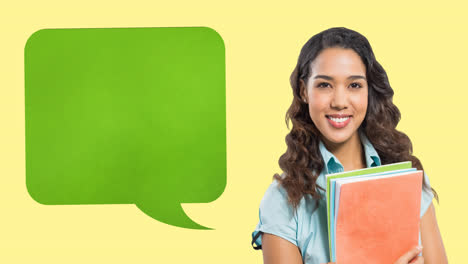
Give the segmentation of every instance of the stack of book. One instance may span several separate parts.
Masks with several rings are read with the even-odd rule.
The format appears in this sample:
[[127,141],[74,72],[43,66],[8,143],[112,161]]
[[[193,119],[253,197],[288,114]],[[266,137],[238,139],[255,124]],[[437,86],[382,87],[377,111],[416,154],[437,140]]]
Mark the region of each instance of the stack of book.
[[331,261],[340,264],[361,263],[392,263],[419,243],[419,222],[423,172],[411,167],[410,161],[326,175],[327,183],[327,212],[330,255]]

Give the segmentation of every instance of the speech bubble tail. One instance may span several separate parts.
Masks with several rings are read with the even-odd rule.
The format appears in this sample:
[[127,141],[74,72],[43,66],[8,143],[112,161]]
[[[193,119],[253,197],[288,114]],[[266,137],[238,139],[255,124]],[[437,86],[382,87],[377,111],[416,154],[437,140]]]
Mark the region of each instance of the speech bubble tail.
[[135,204],[142,212],[151,217],[159,221],[167,224],[184,228],[206,230],[213,230],[213,228],[206,227],[199,224],[193,221],[185,212],[182,207],[180,203],[172,203],[164,202],[164,204],[159,204],[159,206],[150,207],[146,207],[139,204]]

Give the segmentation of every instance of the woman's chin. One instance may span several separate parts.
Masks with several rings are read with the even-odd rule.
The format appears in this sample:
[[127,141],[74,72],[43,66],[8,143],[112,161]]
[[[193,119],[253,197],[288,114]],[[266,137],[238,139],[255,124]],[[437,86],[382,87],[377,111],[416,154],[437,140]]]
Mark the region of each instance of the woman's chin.
[[335,133],[334,132],[333,136],[325,136],[326,142],[327,140],[329,144],[330,143],[336,145],[340,145],[350,140],[351,138],[353,136],[348,133],[339,134]]

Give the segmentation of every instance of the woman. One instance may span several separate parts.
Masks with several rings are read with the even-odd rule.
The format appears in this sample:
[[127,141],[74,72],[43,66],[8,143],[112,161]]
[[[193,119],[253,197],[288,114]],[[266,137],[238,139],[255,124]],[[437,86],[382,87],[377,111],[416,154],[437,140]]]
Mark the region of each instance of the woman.
[[[254,243],[263,250],[264,264],[284,263],[293,264],[297,263],[316,264],[329,262],[329,254],[325,197],[325,174],[358,169],[403,161],[412,161],[413,167],[423,171],[421,163],[412,153],[412,145],[410,139],[403,133],[395,129],[400,119],[400,112],[392,102],[393,92],[384,69],[376,60],[371,47],[366,38],[355,31],[340,27],[326,30],[312,37],[302,48],[297,65],[290,78],[294,99],[286,115],[286,123],[291,120],[293,126],[291,132],[286,136],[287,152],[280,157],[279,164],[284,173],[281,175],[275,174],[273,182],[265,193],[260,206],[260,221],[252,235]],[[432,198],[438,199],[437,193],[430,187],[427,175],[424,173],[423,188],[421,200],[420,242],[424,249],[416,247],[402,256],[394,263],[446,263],[447,259],[435,216]]]

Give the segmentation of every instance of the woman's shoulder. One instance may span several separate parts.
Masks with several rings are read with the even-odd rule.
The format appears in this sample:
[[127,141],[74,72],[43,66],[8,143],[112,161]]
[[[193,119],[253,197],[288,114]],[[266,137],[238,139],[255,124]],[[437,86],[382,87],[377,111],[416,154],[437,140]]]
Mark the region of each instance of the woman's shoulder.
[[276,179],[274,179],[265,192],[261,202],[261,208],[271,207],[272,206],[276,207],[281,206],[285,208],[290,207],[288,200],[288,195],[287,191],[282,185],[280,181]]
[[[309,194],[303,196],[300,200],[297,207],[294,209],[291,203],[288,195],[288,191],[283,186],[279,180],[274,179],[268,187],[262,199],[260,206],[260,211],[267,212],[271,212],[276,215],[283,215],[291,217],[306,212],[304,211],[309,211],[308,208],[315,207],[315,202]],[[282,179],[283,175],[280,176]],[[310,214],[313,210],[309,212]]]
[[429,207],[432,203],[433,197],[434,199],[434,195],[432,192],[430,183],[429,178],[424,170],[423,174],[423,178],[427,185],[427,187],[424,187],[423,185],[421,196],[421,208],[420,215],[421,219],[422,217],[425,213]]
[[[281,183],[281,181],[277,179],[273,179],[273,180],[268,187],[263,197],[262,202],[265,203],[274,203],[278,204],[283,205],[289,204],[288,193],[286,189]],[[313,198],[308,194],[302,197],[298,204],[298,208],[303,206],[312,200],[307,198]],[[317,184],[325,186],[323,182],[322,184],[323,179],[317,179]],[[284,173],[280,175],[280,179],[284,179]],[[325,194],[319,193],[323,196]]]

